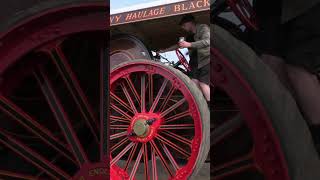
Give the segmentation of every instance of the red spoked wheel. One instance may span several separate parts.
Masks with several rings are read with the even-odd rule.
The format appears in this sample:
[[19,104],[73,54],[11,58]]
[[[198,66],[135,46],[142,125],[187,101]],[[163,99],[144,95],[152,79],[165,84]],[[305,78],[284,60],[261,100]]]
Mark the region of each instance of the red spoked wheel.
[[100,124],[104,123],[103,118],[99,118],[99,111],[103,107],[101,101],[105,96],[100,93],[100,84],[103,72],[99,65],[105,61],[103,57],[106,53],[106,41],[108,37],[105,32],[107,27],[105,13],[107,9],[105,1],[86,1],[74,0],[66,1],[56,1],[42,2],[32,8],[19,13],[17,17],[9,22],[5,33],[1,35],[0,64],[1,81],[0,110],[0,155],[1,159],[0,166],[0,179],[86,179],[94,177],[96,179],[106,179],[108,174],[108,159],[106,146],[107,142],[106,129]]
[[[211,49],[211,68],[213,71],[211,74],[211,84],[213,92],[212,120],[215,126],[211,134],[211,141],[213,149],[213,157],[217,157],[213,160],[212,166],[211,177],[218,180],[248,179],[257,180],[263,179],[268,180],[313,179],[319,178],[317,171],[319,164],[318,156],[313,144],[308,128],[291,96],[286,90],[275,76],[250,48],[235,38],[229,33],[217,26],[213,26],[214,30],[212,42],[214,42],[214,48]],[[304,151],[296,151],[300,147],[304,147]],[[307,164],[308,168],[303,168]],[[305,164],[302,162],[309,162]]]
[[226,2],[231,9],[241,21],[242,22],[246,25],[245,26],[250,28],[254,30],[258,30],[256,15],[251,4],[250,4],[248,0],[227,0]]
[[116,67],[112,70],[110,79],[111,89],[111,116],[110,120],[111,134],[111,167],[119,170],[118,173],[124,179],[186,179],[196,174],[206,158],[209,145],[209,113],[207,105],[201,92],[190,79],[179,71],[169,66],[149,60],[138,60],[126,62]]
[[188,62],[185,57],[178,48],[176,51],[176,54],[178,58],[180,63],[186,68],[187,72],[190,72],[191,70],[191,68]]

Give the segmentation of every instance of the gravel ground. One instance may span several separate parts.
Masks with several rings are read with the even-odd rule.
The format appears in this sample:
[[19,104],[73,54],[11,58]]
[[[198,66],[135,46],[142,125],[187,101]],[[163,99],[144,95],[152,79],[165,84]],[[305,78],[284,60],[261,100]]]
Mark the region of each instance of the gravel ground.
[[[205,163],[200,171],[197,176],[192,179],[193,180],[210,180],[210,165],[209,163]],[[167,173],[165,171],[163,167],[162,169],[162,165],[160,161],[157,161],[158,173],[158,179],[160,180],[164,180],[168,179]],[[138,168],[137,173],[135,179],[138,180],[144,180],[144,172],[143,165],[140,165],[139,170]],[[121,167],[124,166],[125,162],[126,161],[120,161],[120,164],[117,164],[121,166]],[[128,168],[131,169],[133,164]],[[149,168],[150,166],[151,161],[149,164]]]

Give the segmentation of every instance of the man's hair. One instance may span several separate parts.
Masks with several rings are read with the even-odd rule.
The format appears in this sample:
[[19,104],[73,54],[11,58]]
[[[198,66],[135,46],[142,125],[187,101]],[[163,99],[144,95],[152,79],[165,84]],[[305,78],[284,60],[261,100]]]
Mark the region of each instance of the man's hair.
[[185,23],[189,22],[193,22],[195,25],[196,21],[193,15],[189,14],[185,15],[184,15],[180,21],[179,24],[180,26],[184,24]]

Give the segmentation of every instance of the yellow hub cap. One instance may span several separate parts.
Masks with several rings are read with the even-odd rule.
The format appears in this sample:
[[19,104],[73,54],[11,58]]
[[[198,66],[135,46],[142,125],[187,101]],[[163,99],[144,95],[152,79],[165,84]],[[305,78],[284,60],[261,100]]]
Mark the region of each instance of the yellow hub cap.
[[149,127],[149,126],[146,122],[145,120],[140,120],[136,121],[133,127],[134,132],[137,136],[141,137],[145,137],[148,131]]

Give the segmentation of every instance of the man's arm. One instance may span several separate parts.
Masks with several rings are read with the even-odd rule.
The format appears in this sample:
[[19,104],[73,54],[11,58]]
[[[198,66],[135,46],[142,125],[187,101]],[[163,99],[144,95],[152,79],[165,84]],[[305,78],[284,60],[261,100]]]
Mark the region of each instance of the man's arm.
[[198,41],[192,42],[191,44],[191,48],[193,48],[197,49],[206,47],[210,46],[210,29],[207,25],[203,25],[199,33],[201,34],[200,40]]

